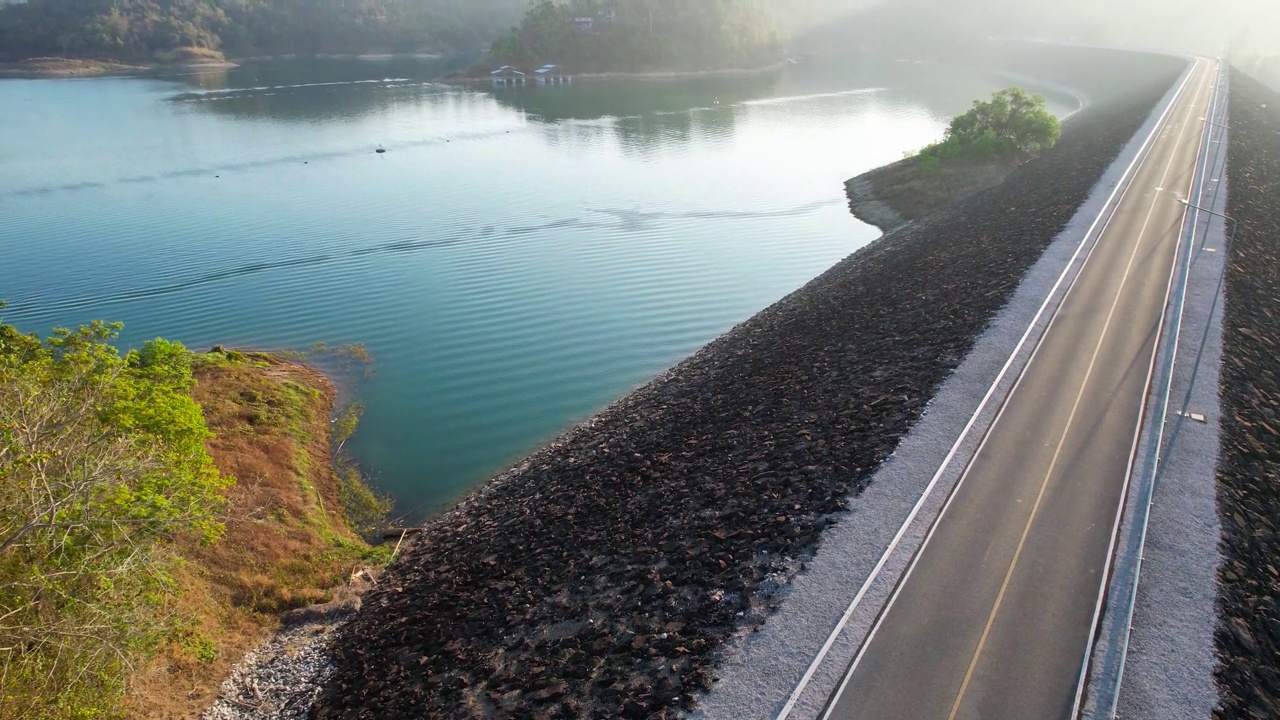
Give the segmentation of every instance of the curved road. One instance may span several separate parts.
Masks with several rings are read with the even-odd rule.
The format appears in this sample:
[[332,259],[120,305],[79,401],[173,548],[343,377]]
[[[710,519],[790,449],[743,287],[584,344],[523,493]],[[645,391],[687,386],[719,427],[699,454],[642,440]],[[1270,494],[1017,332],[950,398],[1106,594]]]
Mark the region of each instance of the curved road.
[[1198,59],[1192,74],[1084,266],[976,454],[826,708],[823,718],[867,720],[1050,719],[1071,717],[1109,563],[1113,535],[1127,485],[1184,218],[1181,198],[1187,196],[1198,166],[1204,125],[1218,62]]

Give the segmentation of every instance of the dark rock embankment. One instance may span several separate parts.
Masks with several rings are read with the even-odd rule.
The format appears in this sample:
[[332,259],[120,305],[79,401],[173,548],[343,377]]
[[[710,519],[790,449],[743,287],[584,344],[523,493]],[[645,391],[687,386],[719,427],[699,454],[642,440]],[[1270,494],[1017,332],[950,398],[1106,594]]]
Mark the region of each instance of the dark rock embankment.
[[1259,720],[1280,717],[1280,531],[1280,307],[1276,306],[1280,293],[1280,94],[1237,71],[1232,73],[1230,98],[1229,213],[1239,224],[1227,267],[1221,385],[1222,436],[1218,476],[1218,506],[1223,533],[1217,644],[1221,659],[1216,673],[1223,699],[1216,717]]
[[[812,554],[824,530],[922,414],[927,402],[1080,204],[1185,65],[1171,58],[1114,102],[1100,103],[1071,119],[1057,148],[1017,171],[1012,181],[896,231],[854,255],[492,482],[454,511],[433,520],[398,565],[364,599],[364,608],[333,645],[336,670],[313,713],[317,718],[458,717],[669,717],[691,708],[696,691],[713,683],[716,654],[732,636],[766,620],[779,588]],[[1112,78],[1126,78],[1126,67],[1116,66]]]
[[864,173],[846,182],[846,192],[851,212],[861,220],[887,232],[906,222],[925,216],[966,197],[999,185],[1015,170],[1018,162],[1008,159],[974,161],[963,158],[954,158],[926,166],[922,165],[920,157],[911,157]]
[[905,218],[892,206],[880,198],[876,186],[870,177],[870,173],[865,173],[846,181],[845,186],[850,212],[861,221],[878,228],[883,232],[888,232],[905,223],[910,218]]

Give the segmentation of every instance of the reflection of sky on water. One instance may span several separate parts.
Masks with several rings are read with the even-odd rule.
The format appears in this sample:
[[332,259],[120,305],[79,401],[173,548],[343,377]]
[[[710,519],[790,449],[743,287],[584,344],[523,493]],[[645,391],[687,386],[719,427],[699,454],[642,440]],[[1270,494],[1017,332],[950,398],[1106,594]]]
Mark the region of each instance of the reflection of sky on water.
[[0,136],[0,297],[12,302],[3,319],[38,332],[99,317],[126,321],[126,344],[163,334],[196,346],[308,347],[315,343],[365,342],[376,358],[376,376],[358,389],[367,411],[353,450],[384,486],[415,507],[443,503],[574,421],[607,403],[819,273],[878,234],[850,217],[843,203],[843,180],[938,138],[948,117],[1003,83],[945,68],[802,66],[768,77],[652,83],[600,82],[507,91],[434,84],[439,69],[415,63],[297,62],[244,67],[210,75],[0,83],[7,124]]

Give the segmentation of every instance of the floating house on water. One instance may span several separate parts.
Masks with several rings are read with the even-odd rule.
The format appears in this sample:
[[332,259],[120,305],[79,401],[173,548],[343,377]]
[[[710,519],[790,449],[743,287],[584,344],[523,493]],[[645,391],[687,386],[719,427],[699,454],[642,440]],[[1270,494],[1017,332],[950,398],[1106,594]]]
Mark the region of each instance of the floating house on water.
[[534,71],[534,75],[538,84],[567,84],[571,82],[571,76],[558,65],[550,64],[541,67]]
[[498,85],[522,86],[529,84],[530,78],[539,85],[548,84],[570,84],[572,80],[571,76],[560,66],[555,64],[547,64],[535,70],[531,73],[527,73],[512,66],[504,65],[489,72],[493,84]]
[[527,74],[509,65],[504,65],[490,72],[491,79],[494,84],[507,85],[524,85],[527,81]]

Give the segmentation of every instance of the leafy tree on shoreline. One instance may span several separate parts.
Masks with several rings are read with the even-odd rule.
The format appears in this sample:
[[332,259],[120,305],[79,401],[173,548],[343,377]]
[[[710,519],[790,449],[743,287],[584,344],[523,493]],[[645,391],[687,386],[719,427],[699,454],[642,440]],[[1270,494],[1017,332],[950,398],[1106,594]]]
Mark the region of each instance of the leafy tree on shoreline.
[[1061,135],[1060,123],[1046,108],[1045,98],[1038,94],[1029,94],[1022,88],[1012,87],[994,93],[989,101],[976,100],[971,109],[953,119],[942,142],[925,149],[920,155],[940,159],[962,156],[979,160],[994,159],[1016,159],[1034,156],[1054,146]]

